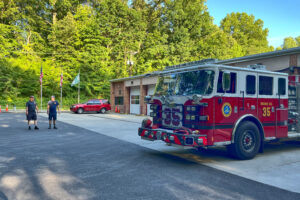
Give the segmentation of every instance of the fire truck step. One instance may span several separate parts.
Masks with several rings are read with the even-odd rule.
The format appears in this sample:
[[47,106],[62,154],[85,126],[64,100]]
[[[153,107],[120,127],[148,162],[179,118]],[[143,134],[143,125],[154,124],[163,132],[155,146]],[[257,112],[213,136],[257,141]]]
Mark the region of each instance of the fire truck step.
[[300,137],[300,133],[296,133],[290,132],[288,134],[288,138],[293,138]]

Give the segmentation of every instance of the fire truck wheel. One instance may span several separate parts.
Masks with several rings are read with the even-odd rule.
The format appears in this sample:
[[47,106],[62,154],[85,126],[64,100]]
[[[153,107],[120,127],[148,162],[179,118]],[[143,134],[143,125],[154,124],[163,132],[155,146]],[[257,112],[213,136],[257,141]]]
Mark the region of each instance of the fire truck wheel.
[[255,157],[259,150],[260,149],[261,139],[258,127],[252,122],[247,121],[245,122],[244,122],[239,126],[235,135],[235,139],[234,142],[229,148],[230,153],[235,157],[242,160],[251,159]]

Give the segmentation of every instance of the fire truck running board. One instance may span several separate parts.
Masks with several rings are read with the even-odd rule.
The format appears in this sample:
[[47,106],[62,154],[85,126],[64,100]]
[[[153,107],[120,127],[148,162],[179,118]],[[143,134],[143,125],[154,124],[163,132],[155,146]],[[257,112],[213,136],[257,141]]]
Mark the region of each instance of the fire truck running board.
[[288,138],[293,138],[300,137],[300,133],[296,133],[290,132],[288,134]]

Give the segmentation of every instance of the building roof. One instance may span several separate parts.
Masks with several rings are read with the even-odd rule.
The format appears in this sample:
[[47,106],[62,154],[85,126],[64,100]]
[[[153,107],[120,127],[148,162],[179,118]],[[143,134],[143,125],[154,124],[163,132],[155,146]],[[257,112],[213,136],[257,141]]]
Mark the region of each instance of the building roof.
[[295,47],[297,48],[293,48],[281,50],[269,52],[258,54],[251,55],[247,56],[230,59],[217,61],[217,63],[222,64],[229,64],[243,62],[255,60],[269,58],[281,56],[294,54],[296,53],[300,53],[300,47]]
[[[300,47],[295,47],[297,48],[293,48],[282,50],[269,52],[257,54],[241,57],[224,60],[208,59],[186,63],[178,65],[170,66],[166,67],[166,70],[179,68],[182,67],[186,67],[198,65],[209,64],[229,64],[245,62],[249,61],[276,57],[300,53]],[[117,79],[110,80],[110,82],[116,82],[141,78],[150,76],[154,76],[158,75],[161,71],[155,71],[157,72],[150,73],[134,76]]]

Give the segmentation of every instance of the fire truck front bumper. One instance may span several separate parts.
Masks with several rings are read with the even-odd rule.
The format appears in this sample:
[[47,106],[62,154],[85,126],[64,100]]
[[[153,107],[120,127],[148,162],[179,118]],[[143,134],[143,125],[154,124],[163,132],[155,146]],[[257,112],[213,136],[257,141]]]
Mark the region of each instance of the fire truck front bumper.
[[193,148],[203,147],[207,146],[207,137],[206,135],[194,134],[189,134],[175,133],[169,130],[161,129],[160,129],[139,128],[138,133],[138,134],[141,138],[142,139],[151,141],[160,140],[164,141],[165,142],[169,145],[180,147],[182,147],[186,149]]

